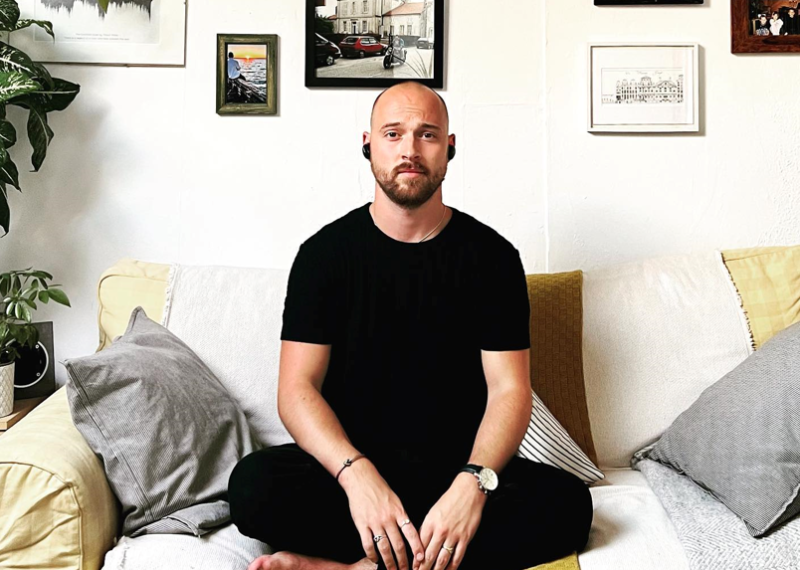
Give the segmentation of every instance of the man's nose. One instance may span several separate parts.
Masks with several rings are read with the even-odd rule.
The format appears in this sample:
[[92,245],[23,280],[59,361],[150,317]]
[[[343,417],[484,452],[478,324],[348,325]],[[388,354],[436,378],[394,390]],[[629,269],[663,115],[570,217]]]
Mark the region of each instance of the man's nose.
[[403,160],[412,161],[418,161],[420,157],[419,148],[419,141],[414,135],[403,140],[401,150]]

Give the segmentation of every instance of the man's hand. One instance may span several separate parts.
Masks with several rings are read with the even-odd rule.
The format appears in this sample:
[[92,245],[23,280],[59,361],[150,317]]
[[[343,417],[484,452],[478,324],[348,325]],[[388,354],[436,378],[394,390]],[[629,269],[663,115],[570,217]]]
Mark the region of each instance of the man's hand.
[[[369,459],[362,459],[355,462],[343,471],[339,480],[347,495],[352,518],[360,535],[366,556],[375,564],[379,560],[376,547],[384,561],[387,570],[410,570],[403,535],[408,540],[415,557],[423,557],[424,549],[418,533],[412,522],[402,524],[409,518],[399,498],[392,490]],[[384,538],[375,543],[373,537],[381,534]],[[397,557],[397,565],[392,555],[392,549]]]
[[[462,472],[458,475],[449,489],[430,510],[421,527],[421,538],[426,550],[425,560],[421,563],[415,561],[413,570],[455,570],[461,563],[465,555],[467,546],[474,536],[479,526],[487,497],[478,487],[476,479],[471,473]],[[442,546],[455,547],[452,554]]]

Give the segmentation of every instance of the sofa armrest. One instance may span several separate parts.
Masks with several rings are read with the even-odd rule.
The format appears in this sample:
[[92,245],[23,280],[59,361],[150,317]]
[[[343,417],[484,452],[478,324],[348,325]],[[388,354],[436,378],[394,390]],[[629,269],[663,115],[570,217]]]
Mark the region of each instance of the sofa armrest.
[[97,570],[102,566],[105,554],[114,544],[118,529],[120,506],[108,484],[102,464],[72,422],[66,395],[66,387],[58,390],[0,438],[0,568],[18,569],[79,570]]

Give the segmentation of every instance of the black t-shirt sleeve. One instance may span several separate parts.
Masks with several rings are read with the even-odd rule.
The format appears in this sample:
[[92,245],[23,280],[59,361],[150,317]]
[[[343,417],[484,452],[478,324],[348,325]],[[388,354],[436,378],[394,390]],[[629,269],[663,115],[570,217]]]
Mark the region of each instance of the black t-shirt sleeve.
[[480,301],[480,349],[490,351],[500,351],[519,350],[530,348],[530,311],[526,275],[517,249],[512,246],[494,253],[488,269],[483,276],[483,292]]
[[318,344],[332,344],[333,330],[333,315],[334,305],[332,281],[326,262],[327,257],[321,252],[313,252],[313,247],[307,242],[301,245],[290,270],[284,307],[281,340],[287,340]]

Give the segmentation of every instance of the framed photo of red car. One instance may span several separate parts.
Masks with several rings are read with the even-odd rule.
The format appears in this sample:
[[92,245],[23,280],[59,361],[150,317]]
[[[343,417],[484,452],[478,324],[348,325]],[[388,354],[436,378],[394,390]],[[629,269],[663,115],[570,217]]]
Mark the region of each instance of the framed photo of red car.
[[306,87],[387,87],[403,81],[415,80],[434,88],[443,88],[444,58],[443,35],[445,0],[306,0]]
[[777,53],[800,52],[800,8],[796,0],[731,0],[732,53]]
[[272,115],[277,113],[277,35],[238,34],[217,34],[217,102],[216,109],[218,114],[261,114]]

